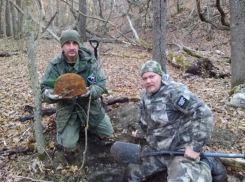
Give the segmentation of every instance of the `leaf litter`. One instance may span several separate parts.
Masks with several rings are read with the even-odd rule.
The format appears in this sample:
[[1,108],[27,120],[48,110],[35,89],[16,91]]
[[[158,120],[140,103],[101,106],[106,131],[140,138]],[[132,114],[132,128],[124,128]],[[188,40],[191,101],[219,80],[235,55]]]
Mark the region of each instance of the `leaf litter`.
[[[30,82],[28,70],[28,62],[26,52],[19,55],[6,58],[0,58],[0,65],[1,69],[0,78],[1,82],[0,91],[0,100],[1,104],[0,109],[0,147],[1,151],[16,150],[16,148],[21,146],[22,148],[35,147],[35,140],[33,137],[33,128],[26,132],[23,140],[19,140],[22,134],[32,125],[33,121],[20,122],[18,117],[28,114],[24,109],[26,105],[33,106],[33,96],[30,86]],[[244,136],[245,120],[244,109],[237,109],[224,106],[229,97],[230,85],[230,78],[221,79],[209,78],[203,78],[196,76],[192,76],[186,77],[183,70],[175,68],[167,61],[167,72],[173,79],[186,85],[191,91],[199,96],[212,110],[216,128],[227,129],[235,134],[239,133],[241,136],[234,146],[226,147],[222,146],[208,146],[220,152],[231,153],[245,153],[245,141]],[[139,98],[143,88],[140,75],[139,75],[141,67],[145,62],[151,59],[151,53],[147,50],[137,47],[114,44],[104,44],[100,54],[100,61],[102,65],[102,69],[107,79],[106,87],[110,95],[103,95],[107,99],[126,96]],[[18,154],[10,155],[4,154],[0,156],[0,181],[20,181],[15,176],[22,176],[41,179],[48,173],[54,173],[51,169],[45,168],[42,162],[38,161],[36,155],[32,155],[31,160],[23,154]],[[56,41],[52,40],[44,40],[40,39],[37,48],[37,59],[39,83],[47,65],[50,60],[61,52],[61,49]],[[60,174],[72,175],[78,170],[77,166],[68,166],[70,167],[59,166]],[[50,129],[55,123],[53,117],[43,117],[44,132]],[[56,105],[43,103],[42,108],[54,107]],[[223,69],[230,70],[229,65],[225,64]],[[52,148],[54,143],[47,143],[47,147]],[[214,60],[222,57],[215,54]],[[84,43],[86,47],[91,49],[88,43]],[[217,66],[222,67],[223,65],[216,62]],[[103,53],[109,49],[108,54]]]

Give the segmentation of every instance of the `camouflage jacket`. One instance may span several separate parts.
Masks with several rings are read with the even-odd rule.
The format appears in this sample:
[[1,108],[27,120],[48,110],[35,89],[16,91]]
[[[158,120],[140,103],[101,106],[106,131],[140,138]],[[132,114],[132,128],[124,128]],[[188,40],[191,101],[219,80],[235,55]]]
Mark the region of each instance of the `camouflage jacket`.
[[[72,65],[67,62],[63,52],[62,54],[55,58],[50,61],[47,67],[44,75],[41,82],[42,97],[45,102],[49,103],[53,103],[54,101],[48,98],[44,93],[44,89],[53,89],[55,82],[60,75],[68,73],[76,73],[80,75],[85,81],[87,88],[92,83],[91,80],[96,73],[96,80],[92,86],[91,95],[92,100],[91,101],[89,117],[89,126],[90,128],[97,125],[105,116],[105,112],[98,99],[104,92],[106,80],[96,61],[92,56],[92,52],[84,47],[79,47],[79,59],[77,59],[75,65]],[[75,121],[79,116],[82,122],[86,121],[87,110],[89,98],[74,98],[70,99],[59,100],[56,105],[56,119],[57,129],[58,133],[61,133],[68,121]]]
[[149,145],[156,150],[183,150],[187,146],[191,146],[194,151],[198,152],[203,151],[206,144],[210,139],[214,124],[211,110],[207,105],[194,94],[188,90],[186,86],[180,83],[175,82],[167,75],[163,73],[162,80],[162,85],[160,89],[156,94],[152,95],[147,94],[146,90],[144,90],[141,96],[140,111],[141,109],[140,126],[137,133],[137,137],[141,138],[145,136]]

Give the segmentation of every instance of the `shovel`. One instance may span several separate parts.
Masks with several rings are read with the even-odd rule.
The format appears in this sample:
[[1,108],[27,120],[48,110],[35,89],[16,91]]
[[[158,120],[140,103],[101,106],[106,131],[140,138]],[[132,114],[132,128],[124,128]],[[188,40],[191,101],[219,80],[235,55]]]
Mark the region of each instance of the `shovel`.
[[98,53],[97,49],[99,45],[99,42],[94,38],[90,38],[92,39],[89,39],[90,44],[94,49],[94,54],[96,59],[98,59],[98,55],[97,51]]
[[[116,141],[112,146],[110,150],[110,152],[114,157],[117,161],[125,163],[141,164],[141,158],[149,156],[156,156],[160,155],[169,156],[184,156],[184,151],[157,151],[145,152],[141,153],[141,149],[140,145],[136,144],[122,142]],[[199,154],[201,155],[199,156],[208,157],[214,157],[233,158],[245,158],[245,154],[239,154],[219,153],[212,153],[204,152]]]

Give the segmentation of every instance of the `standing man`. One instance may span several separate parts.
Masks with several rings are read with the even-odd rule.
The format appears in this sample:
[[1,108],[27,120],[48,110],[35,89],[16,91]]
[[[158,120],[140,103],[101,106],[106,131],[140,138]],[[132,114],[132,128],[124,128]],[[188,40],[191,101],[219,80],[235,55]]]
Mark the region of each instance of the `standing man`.
[[[61,54],[50,61],[47,67],[41,83],[42,97],[45,102],[50,103],[56,103],[56,115],[57,137],[57,142],[61,145],[67,148],[72,148],[76,147],[79,136],[80,129],[82,124],[86,124],[87,113],[89,100],[89,96],[91,95],[91,100],[89,116],[89,130],[101,137],[110,137],[113,133],[113,128],[109,118],[106,114],[98,99],[104,92],[106,80],[96,60],[92,55],[91,51],[82,46],[80,42],[80,37],[77,31],[73,30],[67,30],[62,32],[60,42],[62,50],[63,50]],[[76,98],[68,99],[63,99],[57,95],[52,95],[55,83],[59,76],[68,73],[75,73],[81,76],[85,81],[87,88],[87,93]],[[93,85],[90,90],[89,85]]]
[[184,156],[153,156],[142,158],[142,165],[130,164],[127,168],[122,182],[142,182],[157,173],[166,170],[168,174],[168,182],[211,182],[213,177],[213,182],[226,182],[227,180],[226,171],[222,164],[214,158],[211,157],[200,160],[200,154],[204,149],[206,144],[209,140],[214,126],[212,113],[209,107],[193,93],[189,91],[185,85],[176,82],[161,70],[161,67],[159,63],[155,61],[148,61],[143,66],[141,70],[141,75],[145,89],[142,94],[140,106],[141,114],[138,130],[132,132],[133,137],[140,138],[146,138],[148,144],[144,147],[143,152],[152,151],[157,151],[166,150],[173,151],[177,150],[181,151],[185,151]]

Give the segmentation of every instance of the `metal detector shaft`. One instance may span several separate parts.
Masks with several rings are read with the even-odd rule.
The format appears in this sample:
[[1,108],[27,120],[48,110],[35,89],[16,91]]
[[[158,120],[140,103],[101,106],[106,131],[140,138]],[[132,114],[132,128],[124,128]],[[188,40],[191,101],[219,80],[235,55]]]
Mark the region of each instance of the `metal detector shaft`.
[[[141,157],[153,156],[160,155],[177,156],[182,156],[184,155],[184,151],[155,151],[151,152],[141,153],[140,156]],[[215,157],[232,158],[245,158],[245,154],[240,154],[224,153],[210,153],[204,152],[199,154],[201,155],[199,156],[208,157]]]

